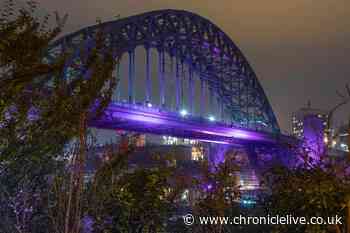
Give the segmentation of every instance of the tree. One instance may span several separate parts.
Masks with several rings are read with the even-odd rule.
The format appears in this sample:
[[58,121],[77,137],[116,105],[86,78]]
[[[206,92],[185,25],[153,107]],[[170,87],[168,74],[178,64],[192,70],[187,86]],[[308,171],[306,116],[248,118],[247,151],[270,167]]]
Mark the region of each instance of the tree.
[[174,211],[176,206],[176,202],[183,189],[176,179],[175,168],[167,165],[168,158],[164,160],[160,158],[155,160],[160,165],[148,168],[139,167],[135,169],[131,169],[128,165],[128,155],[131,153],[132,149],[125,153],[119,154],[109,148],[106,152],[111,160],[107,162],[97,171],[93,181],[88,190],[89,193],[86,206],[88,215],[84,216],[91,222],[96,233],[102,231],[111,233],[118,232],[144,233],[163,232],[170,217]]
[[[237,173],[240,169],[239,164],[234,153],[232,156],[226,155],[224,162],[212,167],[206,162],[202,165],[201,174],[194,182],[194,186],[198,193],[197,197],[191,204],[195,216],[232,216],[231,214],[237,211],[238,206],[236,204],[240,198],[240,184],[238,180]],[[194,232],[218,232],[216,233],[226,232],[230,230],[227,226],[219,224],[207,225],[201,225],[197,223],[194,226]]]
[[[350,178],[347,169],[349,165],[347,161],[334,161],[323,155],[323,159],[318,163],[310,163],[306,160],[301,164],[292,168],[281,166],[275,167],[266,173],[265,178],[265,185],[267,185],[271,193],[265,201],[265,206],[271,215],[292,215],[296,217],[304,216],[309,219],[314,216],[321,217],[325,220],[329,217],[333,217],[337,215],[343,217],[343,225],[337,225],[333,224],[325,225],[284,225],[276,226],[277,232],[335,232],[340,233],[349,231],[350,222],[345,218],[348,214],[346,211],[348,204],[350,190],[349,186]],[[307,155],[302,157],[307,159]]]
[[[270,213],[283,215],[304,216],[310,219],[313,216],[319,216],[324,219],[337,215],[343,217],[343,225],[337,225],[333,224],[327,225],[285,225],[277,226],[276,230],[279,232],[323,232],[350,233],[350,190],[349,186],[350,178],[348,169],[350,155],[345,159],[330,158],[327,151],[320,155],[320,161],[313,161],[311,154],[311,149],[306,146],[299,146],[298,150],[295,154],[299,157],[300,164],[291,167],[281,166],[275,166],[268,171],[265,175],[264,183],[268,188],[271,193],[264,202],[266,208]],[[350,91],[348,83],[345,87],[346,91],[345,94],[338,92],[337,93],[342,100],[329,111],[327,123],[325,131],[327,137],[326,146],[333,141],[330,137],[332,119],[336,110],[349,103],[350,99]]]
[[[334,106],[333,108],[328,111],[327,123],[326,128],[325,130],[327,139],[326,143],[326,147],[327,145],[329,148],[330,143],[332,143],[333,139],[332,141],[330,137],[331,127],[333,126],[331,126],[334,114],[337,110],[350,102],[350,89],[349,84],[346,84],[345,87],[345,94],[341,93],[342,92],[337,91],[337,94],[340,98],[341,99],[339,103]],[[350,135],[349,137],[349,146],[350,144]],[[350,123],[349,125],[349,133],[350,131]],[[350,152],[349,154],[349,160],[350,158]],[[349,123],[350,121],[350,116],[349,118]]]
[[[86,145],[87,122],[95,117],[99,117],[108,104],[117,81],[112,74],[116,60],[105,48],[104,37],[102,31],[97,32],[93,42],[94,46],[88,51],[84,48],[84,44],[74,49],[80,52],[72,54],[68,51],[64,51],[53,60],[47,61],[46,55],[54,39],[60,34],[63,22],[56,14],[57,26],[51,29],[47,27],[49,16],[45,16],[43,22],[34,16],[37,6],[35,2],[27,1],[27,8],[16,8],[12,0],[9,0],[2,13],[0,29],[0,121],[0,163],[7,170],[15,174],[16,183],[23,178],[23,164],[29,164],[33,165],[27,172],[35,179],[37,175],[36,168],[46,167],[48,160],[57,161],[64,153],[64,148],[70,141],[75,139],[79,141],[79,151],[71,157],[74,169],[71,170],[70,188],[69,192],[71,197],[68,201],[66,212],[65,232],[79,232],[80,227],[81,199],[83,181]],[[68,72],[71,77],[68,81],[65,77]],[[71,203],[74,195],[75,203]],[[42,173],[40,177],[46,177]]]

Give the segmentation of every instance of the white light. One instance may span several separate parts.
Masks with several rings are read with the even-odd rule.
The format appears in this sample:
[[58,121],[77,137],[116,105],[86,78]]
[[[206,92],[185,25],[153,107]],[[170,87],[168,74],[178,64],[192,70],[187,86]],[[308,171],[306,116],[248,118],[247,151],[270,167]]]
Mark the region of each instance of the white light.
[[183,200],[187,200],[189,195],[189,191],[187,188],[182,194],[181,199]]
[[349,151],[348,145],[344,144],[346,143],[341,143],[340,146],[343,150],[348,151]]
[[324,137],[324,143],[327,144],[328,142],[328,138],[326,137]]
[[147,107],[151,108],[152,106],[152,104],[151,103],[147,103]]
[[187,110],[184,109],[180,111],[181,116],[186,116],[188,114]]
[[333,140],[332,143],[333,148],[337,143],[336,140]]
[[213,116],[209,116],[208,120],[209,118],[209,121],[215,121],[215,117]]

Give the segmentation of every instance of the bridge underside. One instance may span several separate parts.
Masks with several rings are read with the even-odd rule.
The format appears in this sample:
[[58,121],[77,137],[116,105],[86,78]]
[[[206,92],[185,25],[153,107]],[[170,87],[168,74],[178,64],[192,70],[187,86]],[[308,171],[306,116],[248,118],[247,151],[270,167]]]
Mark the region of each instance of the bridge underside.
[[287,140],[287,137],[282,138],[281,135],[275,136],[271,134],[252,131],[246,129],[233,127],[232,126],[217,122],[211,122],[204,118],[186,116],[182,116],[179,114],[168,112],[158,109],[126,104],[110,104],[103,116],[98,119],[90,121],[89,126],[104,129],[119,129],[138,132],[172,136],[176,137],[196,139],[211,142],[229,144],[237,144],[241,145],[246,144],[252,144],[275,145]]

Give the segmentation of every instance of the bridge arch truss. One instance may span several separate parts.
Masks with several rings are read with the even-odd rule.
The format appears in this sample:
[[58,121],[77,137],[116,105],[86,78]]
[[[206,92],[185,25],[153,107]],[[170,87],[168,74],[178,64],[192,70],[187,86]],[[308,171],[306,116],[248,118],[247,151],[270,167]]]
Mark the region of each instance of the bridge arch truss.
[[[242,53],[231,39],[223,31],[210,21],[200,16],[190,12],[177,10],[160,10],[133,16],[88,27],[59,39],[51,46],[49,56],[53,57],[58,53],[68,49],[73,50],[80,48],[82,43],[88,44],[100,29],[105,35],[105,43],[116,59],[121,57],[126,53],[128,57],[128,96],[127,100],[130,105],[135,103],[134,92],[135,72],[135,56],[138,47],[143,47],[145,51],[145,89],[144,104],[151,103],[152,89],[151,82],[152,50],[157,51],[159,88],[159,108],[164,107],[166,101],[165,84],[169,78],[173,78],[174,88],[174,111],[178,111],[182,108],[181,91],[181,70],[184,66],[188,67],[187,71],[188,91],[188,109],[191,114],[194,108],[192,101],[195,94],[193,84],[195,78],[200,82],[200,106],[205,106],[205,94],[219,101],[221,114],[228,116],[230,124],[249,129],[275,133],[280,133],[278,123],[263,89],[250,65]],[[170,62],[171,75],[165,75],[166,57]],[[116,68],[117,78],[119,68]],[[202,109],[198,115],[202,116]],[[202,90],[207,90],[207,94]]]

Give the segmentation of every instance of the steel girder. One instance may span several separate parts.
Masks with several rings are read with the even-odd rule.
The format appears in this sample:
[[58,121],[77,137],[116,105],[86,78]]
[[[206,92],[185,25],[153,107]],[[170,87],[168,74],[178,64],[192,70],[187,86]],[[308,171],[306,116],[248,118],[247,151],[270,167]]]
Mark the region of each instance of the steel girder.
[[244,127],[256,129],[256,122],[261,122],[266,126],[259,130],[275,133],[281,133],[275,116],[263,89],[258,80],[255,73],[242,53],[230,38],[226,34],[210,21],[200,16],[190,12],[177,10],[160,10],[129,17],[88,27],[64,37],[54,42],[49,51],[49,55],[53,56],[67,49],[72,50],[80,48],[81,44],[93,39],[96,32],[102,30],[106,36],[105,43],[117,58],[124,53],[134,51],[137,46],[152,47],[168,53],[171,57],[175,57],[193,68],[214,92],[225,105],[225,111],[232,116],[232,123]]

